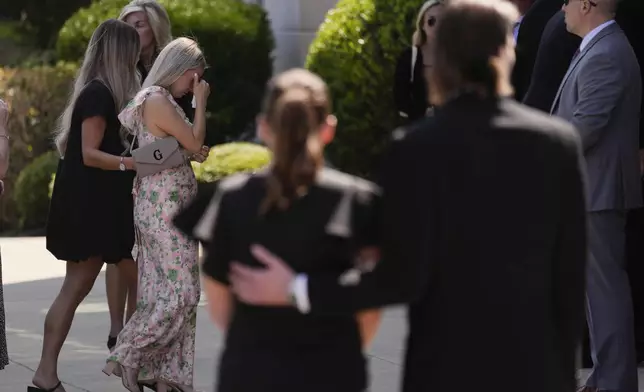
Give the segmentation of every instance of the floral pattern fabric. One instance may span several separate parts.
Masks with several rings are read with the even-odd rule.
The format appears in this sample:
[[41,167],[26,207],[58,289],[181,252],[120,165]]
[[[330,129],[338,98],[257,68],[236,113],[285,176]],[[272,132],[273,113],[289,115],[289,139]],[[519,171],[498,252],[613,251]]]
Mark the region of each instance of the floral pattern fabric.
[[[197,182],[188,159],[184,165],[144,177],[136,177],[134,185],[134,218],[136,233],[136,244],[132,253],[138,265],[139,279],[136,311],[119,336],[115,347],[108,360],[117,362],[126,367],[139,369],[139,382],[163,381],[184,391],[192,391],[196,327],[196,314],[200,296],[200,288],[198,258],[198,243],[179,232],[172,224],[173,216],[197,194]],[[166,90],[159,87],[151,87],[142,91],[119,116],[120,121],[135,133],[140,148],[155,141],[157,137],[150,133],[143,124],[141,106],[152,93],[162,93],[170,100],[185,121],[189,123],[183,111]]]

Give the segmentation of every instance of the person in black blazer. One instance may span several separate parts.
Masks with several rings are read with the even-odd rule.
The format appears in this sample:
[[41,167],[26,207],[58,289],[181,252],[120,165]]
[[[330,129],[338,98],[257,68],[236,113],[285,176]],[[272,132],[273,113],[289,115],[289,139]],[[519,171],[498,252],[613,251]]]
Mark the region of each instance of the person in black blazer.
[[[642,263],[644,259],[644,208],[629,211],[627,216],[626,237],[626,251],[627,267],[631,288],[635,320],[635,334],[638,362],[644,361],[644,267]],[[640,0],[624,0],[619,5],[616,17],[616,21],[620,26],[628,38],[640,65],[640,70],[644,81],[644,42],[639,38],[641,30],[641,24],[644,17],[644,3]],[[644,100],[643,98],[640,120],[640,156],[644,158]]]
[[443,0],[428,0],[421,6],[415,24],[416,30],[413,36],[413,44],[401,54],[397,61],[394,78],[394,102],[401,124],[411,123],[425,116],[430,108],[427,78],[433,64],[431,49],[434,38],[434,30],[443,8]]
[[545,112],[549,113],[555,96],[572,60],[574,54],[581,44],[581,38],[567,31],[563,10],[554,14],[547,23],[543,32],[536,57],[530,83],[522,102],[527,105]]
[[[436,31],[435,66],[431,81],[432,100],[442,109],[434,116],[395,132],[380,180],[383,191],[379,220],[382,257],[371,272],[348,271],[340,275],[316,273],[301,274],[288,268],[284,261],[259,244],[251,245],[251,252],[266,268],[254,269],[235,262],[231,275],[234,291],[241,301],[258,306],[293,306],[310,315],[344,314],[394,303],[409,303],[409,334],[406,344],[403,392],[463,392],[478,389],[500,392],[572,392],[576,386],[575,354],[584,321],[584,288],[587,245],[583,162],[579,137],[572,125],[510,100],[512,91],[509,77],[513,59],[512,28],[518,14],[511,3],[475,0],[452,0],[446,7]],[[477,352],[484,360],[471,367],[467,353]]]
[[515,92],[514,96],[517,101],[521,101],[525,95],[530,84],[541,39],[545,27],[551,17],[561,9],[561,0],[511,0],[522,11],[523,16],[520,20],[515,29],[516,49],[516,61],[512,75],[512,82]]

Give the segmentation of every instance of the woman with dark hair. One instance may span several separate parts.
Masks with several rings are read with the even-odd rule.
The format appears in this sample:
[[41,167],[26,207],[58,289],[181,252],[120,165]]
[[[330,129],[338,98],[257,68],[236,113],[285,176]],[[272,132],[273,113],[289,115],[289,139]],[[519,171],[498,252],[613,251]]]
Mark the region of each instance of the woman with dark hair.
[[[463,392],[475,390],[502,392],[570,392],[576,390],[576,350],[583,326],[586,243],[583,167],[579,137],[571,125],[513,101],[510,76],[514,59],[513,25],[519,17],[516,8],[506,0],[449,0],[436,29],[431,90],[434,104],[441,105],[434,118],[423,120],[397,132],[387,154],[381,179],[383,188],[378,224],[382,256],[373,270],[348,280],[344,271],[333,274],[326,271],[302,272],[292,267],[310,260],[263,238],[243,245],[244,258],[222,256],[223,260],[242,259],[231,266],[232,291],[245,308],[278,312],[296,309],[310,318],[349,315],[356,311],[396,303],[409,303],[409,325],[402,392]],[[225,237],[230,221],[237,222],[237,214],[226,214],[240,197],[232,190],[222,195],[216,228]],[[480,353],[483,359],[470,367],[467,353]],[[233,315],[228,340],[232,340],[239,306]],[[328,255],[327,262],[340,262],[343,257]],[[288,238],[290,248],[297,246],[297,240]],[[252,268],[248,259],[263,268]],[[222,241],[224,252],[230,242]],[[262,361],[264,370],[271,360]],[[213,242],[216,257],[219,245]]]
[[217,391],[222,392],[251,392],[255,391],[362,392],[368,387],[364,351],[375,334],[379,319],[379,310],[343,316],[308,317],[288,308],[273,309],[249,306],[238,301],[228,285],[229,263],[236,259],[248,265],[256,265],[247,248],[255,241],[265,242],[290,259],[302,260],[292,268],[305,272],[316,271],[334,273],[352,267],[356,250],[377,244],[376,232],[372,232],[375,208],[379,199],[379,192],[375,184],[322,166],[324,146],[332,140],[336,126],[326,84],[317,76],[305,70],[295,69],[278,75],[270,82],[259,121],[259,135],[274,153],[271,168],[261,173],[235,175],[221,181],[203,217],[191,233],[207,244],[207,254],[203,266],[203,284],[212,318],[216,326],[226,333],[226,345],[220,360]]

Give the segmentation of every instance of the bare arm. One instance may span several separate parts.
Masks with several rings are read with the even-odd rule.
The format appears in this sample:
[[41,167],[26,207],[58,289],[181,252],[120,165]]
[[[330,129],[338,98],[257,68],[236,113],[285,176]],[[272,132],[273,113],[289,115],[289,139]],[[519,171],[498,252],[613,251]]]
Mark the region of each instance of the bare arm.
[[381,310],[369,310],[358,313],[357,318],[361,334],[363,345],[363,349],[367,350],[370,346],[377,333],[379,327],[381,322],[382,312]]
[[232,296],[229,287],[220,283],[206,275],[202,280],[202,284],[207,300],[209,313],[214,324],[224,333],[227,331],[233,306]]
[[203,153],[202,149],[205,138],[206,127],[205,120],[205,112],[206,104],[210,91],[208,83],[203,80],[199,81],[199,76],[195,73],[193,81],[193,92],[196,103],[195,116],[192,127],[182,119],[168,99],[162,95],[156,94],[149,97],[144,106],[144,120],[149,129],[157,129],[165,134],[175,137],[180,144],[187,150],[195,154]]
[[175,137],[180,144],[187,150],[193,153],[198,153],[201,151],[205,137],[205,106],[198,106],[195,111],[195,118],[192,127],[183,119],[169,100],[164,96],[160,94],[152,94],[146,101],[144,105],[144,120],[149,129],[157,129],[166,134]]
[[104,152],[99,149],[103,139],[106,127],[106,122],[103,117],[96,116],[84,119],[82,125],[82,152],[83,162],[85,166],[97,168],[104,170],[119,170],[121,159],[128,170],[133,170],[133,160],[130,156],[124,158]]

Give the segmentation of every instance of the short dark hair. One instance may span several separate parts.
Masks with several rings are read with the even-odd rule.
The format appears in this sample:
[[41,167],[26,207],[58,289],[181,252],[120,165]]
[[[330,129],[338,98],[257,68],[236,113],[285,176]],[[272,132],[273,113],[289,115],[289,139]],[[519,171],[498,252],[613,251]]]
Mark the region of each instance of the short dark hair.
[[498,67],[493,60],[507,44],[519,15],[517,8],[507,0],[451,0],[447,5],[437,25],[434,47],[434,66],[430,80],[431,101],[438,105],[442,104],[452,95],[466,89],[473,89],[489,96],[499,96],[501,83]]

